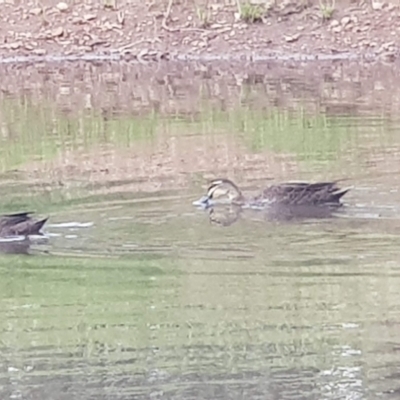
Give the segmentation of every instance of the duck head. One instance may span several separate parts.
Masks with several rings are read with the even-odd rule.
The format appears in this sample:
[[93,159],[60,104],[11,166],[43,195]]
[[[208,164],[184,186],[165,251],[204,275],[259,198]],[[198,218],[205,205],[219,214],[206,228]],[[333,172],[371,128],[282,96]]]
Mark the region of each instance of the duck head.
[[203,196],[199,199],[193,202],[193,205],[200,206],[206,208],[219,204],[228,204],[241,205],[245,202],[242,194],[239,188],[231,181],[227,179],[217,179],[212,181],[207,191],[207,194]]

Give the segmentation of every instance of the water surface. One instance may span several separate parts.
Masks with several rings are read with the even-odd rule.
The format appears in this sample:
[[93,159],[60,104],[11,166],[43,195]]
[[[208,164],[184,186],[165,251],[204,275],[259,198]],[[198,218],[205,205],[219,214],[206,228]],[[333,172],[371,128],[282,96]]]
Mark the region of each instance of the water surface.
[[[3,212],[31,209],[50,217],[46,230],[47,238],[26,247],[0,246],[3,254],[0,258],[0,398],[6,399],[386,399],[399,397],[398,331],[400,318],[400,192],[400,145],[396,70],[374,65],[360,71],[355,64],[318,64],[312,73],[309,66],[277,68],[273,66],[235,70],[225,66],[183,65],[175,68],[83,63],[75,66],[30,66],[12,71],[0,85],[1,149],[1,204]],[[345,207],[336,218],[285,222],[269,221],[255,210],[248,210],[227,224],[215,223],[206,212],[191,205],[204,192],[210,179],[223,176],[233,179],[249,194],[274,181],[348,178],[343,184],[355,186],[345,198]]]

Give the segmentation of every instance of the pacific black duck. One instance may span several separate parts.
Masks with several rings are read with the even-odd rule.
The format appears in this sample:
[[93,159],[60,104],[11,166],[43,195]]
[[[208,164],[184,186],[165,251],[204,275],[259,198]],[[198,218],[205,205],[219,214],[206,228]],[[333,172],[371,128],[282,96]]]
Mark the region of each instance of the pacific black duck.
[[199,205],[205,208],[220,204],[231,204],[240,206],[259,207],[305,207],[326,207],[337,208],[341,206],[341,199],[351,188],[338,188],[338,181],[310,183],[302,182],[291,182],[273,185],[267,188],[259,195],[250,199],[246,199],[243,195],[238,186],[228,179],[217,179],[211,182],[206,194],[192,204]]
[[21,236],[42,235],[41,230],[48,218],[40,220],[36,220],[31,217],[32,212],[23,212],[21,213],[11,214],[0,216],[0,237]]

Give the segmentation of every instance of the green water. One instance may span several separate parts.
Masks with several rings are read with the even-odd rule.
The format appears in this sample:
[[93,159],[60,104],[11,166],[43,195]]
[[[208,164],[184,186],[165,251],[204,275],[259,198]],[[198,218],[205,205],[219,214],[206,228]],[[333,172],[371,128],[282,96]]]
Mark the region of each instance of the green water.
[[[28,209],[49,217],[45,238],[26,247],[0,242],[0,399],[396,399],[399,394],[398,365],[400,306],[400,191],[400,137],[396,101],[375,106],[381,92],[377,75],[362,76],[354,81],[338,78],[327,84],[323,75],[304,81],[287,73],[287,80],[266,74],[264,83],[245,82],[233,86],[231,75],[192,76],[187,65],[179,75],[171,70],[172,84],[139,78],[149,73],[140,66],[99,65],[59,66],[47,81],[39,79],[33,66],[16,73],[25,78],[8,83],[14,87],[0,94],[1,133],[0,162],[1,211],[6,212]],[[355,186],[345,198],[346,207],[337,218],[286,222],[268,221],[258,212],[248,210],[225,227],[210,220],[208,213],[191,205],[204,192],[210,179],[224,176],[234,179],[249,194],[274,181],[348,178],[344,184]]]

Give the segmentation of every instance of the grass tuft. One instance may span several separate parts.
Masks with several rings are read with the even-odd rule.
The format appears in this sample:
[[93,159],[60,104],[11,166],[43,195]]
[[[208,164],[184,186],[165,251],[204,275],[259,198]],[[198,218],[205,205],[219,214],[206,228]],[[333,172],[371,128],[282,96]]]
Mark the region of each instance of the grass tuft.
[[329,21],[332,17],[334,13],[335,9],[335,0],[319,0],[319,3],[321,15],[323,21]]
[[255,23],[262,22],[262,18],[264,13],[262,7],[258,5],[251,4],[250,2],[247,2],[243,4],[240,3],[240,0],[237,0],[238,14],[239,12],[240,19],[248,23]]
[[196,14],[199,21],[199,27],[205,29],[210,27],[212,22],[212,16],[211,11],[209,7],[204,7],[206,8],[196,6]]

